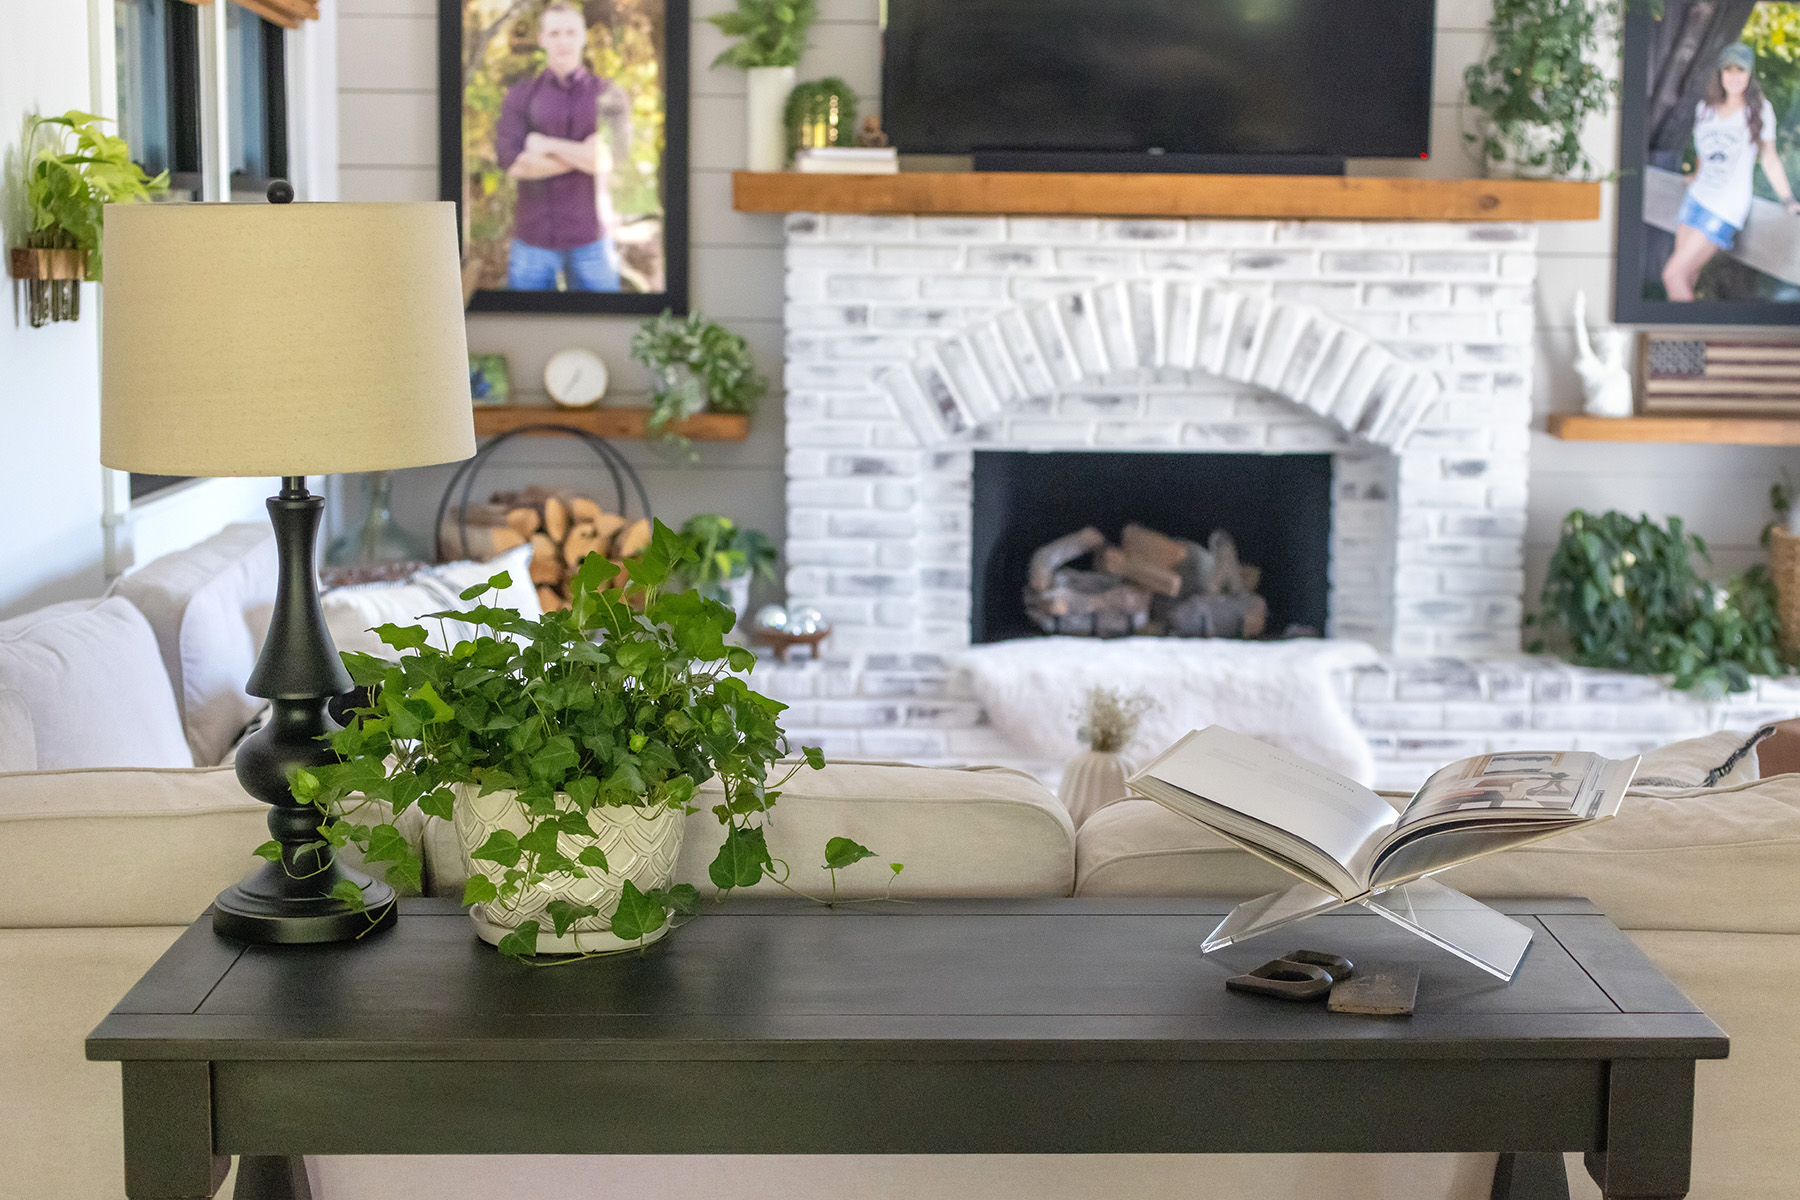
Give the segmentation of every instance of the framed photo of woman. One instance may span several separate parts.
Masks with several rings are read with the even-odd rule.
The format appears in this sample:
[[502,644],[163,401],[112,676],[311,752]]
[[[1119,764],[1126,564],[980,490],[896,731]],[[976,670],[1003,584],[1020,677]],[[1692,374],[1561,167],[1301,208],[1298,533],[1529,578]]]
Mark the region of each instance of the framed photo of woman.
[[1663,4],[1627,6],[1616,316],[1620,322],[1671,325],[1780,325],[1800,323],[1800,133],[1800,4],[1787,0],[1663,0]]
[[687,307],[687,0],[439,0],[440,196],[458,204],[466,290],[472,289],[471,312],[655,313]]

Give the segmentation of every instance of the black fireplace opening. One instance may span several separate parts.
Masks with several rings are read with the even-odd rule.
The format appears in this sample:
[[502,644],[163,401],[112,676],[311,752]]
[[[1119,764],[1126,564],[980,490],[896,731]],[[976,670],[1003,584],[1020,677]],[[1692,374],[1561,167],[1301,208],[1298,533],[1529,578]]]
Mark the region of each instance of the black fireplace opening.
[[[1079,451],[1045,452],[980,450],[974,456],[972,499],[971,641],[977,644],[1044,634],[1027,614],[1024,598],[1031,555],[1042,546],[1091,525],[1116,546],[1126,525],[1135,523],[1171,537],[1206,544],[1214,530],[1224,530],[1235,541],[1239,559],[1260,569],[1259,592],[1267,604],[1266,636],[1278,636],[1298,625],[1322,634],[1327,624],[1332,462],[1331,454],[1231,454]],[[1085,558],[1070,565],[1089,566]]]

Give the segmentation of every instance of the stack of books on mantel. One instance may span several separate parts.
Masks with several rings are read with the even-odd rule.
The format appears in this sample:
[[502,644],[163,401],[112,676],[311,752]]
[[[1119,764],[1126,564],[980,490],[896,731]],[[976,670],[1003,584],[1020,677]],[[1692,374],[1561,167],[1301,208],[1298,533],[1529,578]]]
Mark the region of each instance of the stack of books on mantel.
[[1739,339],[1698,339],[1651,335],[1644,338],[1642,370],[1642,412],[1655,415],[1750,416],[1800,419],[1800,342]]
[[897,151],[891,147],[819,147],[799,150],[795,156],[794,169],[801,173],[888,174],[898,172]]

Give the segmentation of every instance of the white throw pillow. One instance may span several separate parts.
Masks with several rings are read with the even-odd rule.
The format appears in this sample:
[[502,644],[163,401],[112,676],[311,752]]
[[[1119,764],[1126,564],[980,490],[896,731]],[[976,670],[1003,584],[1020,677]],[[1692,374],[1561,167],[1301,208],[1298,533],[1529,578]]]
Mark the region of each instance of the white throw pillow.
[[111,589],[141,610],[153,627],[175,695],[195,764],[219,763],[239,733],[266,702],[248,695],[244,688],[254,667],[275,594],[279,566],[272,527],[266,523],[234,524],[195,546],[164,556],[122,579]]
[[103,767],[190,767],[195,764],[155,636],[145,616],[125,599],[113,597],[97,601],[77,601],[51,606],[0,624],[0,691],[16,695],[30,723],[36,769]]
[[[372,630],[384,624],[413,625],[424,613],[473,607],[478,602],[517,610],[528,620],[543,615],[536,591],[529,578],[531,547],[525,544],[486,562],[458,562],[423,568],[405,582],[363,584],[338,588],[326,593],[322,600],[325,619],[334,643],[340,652],[360,652],[392,660],[398,653],[381,641]],[[481,631],[467,623],[448,620],[424,622],[436,645],[446,633],[451,644],[476,637]],[[460,600],[461,591],[481,583],[503,571],[511,575],[512,585],[497,596],[483,596],[474,601]]]

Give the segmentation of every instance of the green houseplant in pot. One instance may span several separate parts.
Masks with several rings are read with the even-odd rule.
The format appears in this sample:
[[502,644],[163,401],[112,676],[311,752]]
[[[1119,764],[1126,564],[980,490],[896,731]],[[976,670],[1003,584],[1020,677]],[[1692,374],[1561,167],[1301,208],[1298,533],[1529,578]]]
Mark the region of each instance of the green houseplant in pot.
[[690,444],[669,428],[674,424],[704,411],[750,414],[769,385],[757,371],[746,341],[697,311],[680,318],[667,311],[642,325],[631,342],[631,355],[652,372],[655,382],[652,397],[653,411],[647,423],[647,433],[675,443],[692,453]]
[[[1774,587],[1766,567],[1758,565],[1720,585],[1700,577],[1694,562],[1709,557],[1703,539],[1687,532],[1680,518],[1670,517],[1666,525],[1614,511],[1596,515],[1577,509],[1565,516],[1558,545],[1551,559],[1535,624],[1566,637],[1568,661],[1583,666],[1671,676],[1674,687],[1716,695],[1750,690],[1752,676],[1785,674],[1779,653],[1779,628]],[[1530,647],[1534,653],[1547,648],[1540,642]]]
[[713,66],[733,66],[746,70],[747,168],[752,171],[781,171],[785,161],[783,111],[795,81],[797,64],[806,47],[806,34],[817,18],[816,0],[738,0],[736,9],[707,18],[724,33],[741,39],[716,57]]
[[698,514],[684,523],[680,532],[688,541],[694,553],[692,560],[677,569],[677,583],[728,605],[741,621],[748,607],[749,588],[754,576],[773,582],[778,554],[771,540],[762,531],[740,527],[729,518],[716,514]]
[[1468,103],[1481,114],[1478,131],[1465,136],[1481,154],[1490,175],[1542,178],[1592,174],[1593,167],[1581,145],[1582,128],[1589,117],[1605,112],[1619,87],[1597,61],[1602,40],[1612,35],[1618,25],[1618,0],[1496,0],[1488,27],[1490,42],[1488,57],[1466,69],[1464,79]]
[[[777,768],[788,747],[777,718],[785,706],[752,691],[739,676],[755,662],[749,651],[724,644],[734,618],[726,607],[697,593],[665,591],[671,572],[691,564],[690,542],[658,523],[647,551],[627,563],[624,587],[606,587],[618,568],[598,555],[589,556],[572,579],[569,607],[534,620],[488,604],[429,616],[465,621],[489,632],[448,646],[434,645],[427,626],[383,626],[375,632],[401,654],[395,663],[363,654],[343,655],[352,676],[371,698],[331,740],[341,762],[295,775],[296,794],[325,810],[324,841],[359,844],[370,863],[388,862],[417,882],[417,857],[390,820],[371,825],[360,819],[366,799],[384,801],[396,818],[410,808],[453,821],[469,873],[464,897],[480,935],[509,955],[603,952],[643,945],[665,934],[672,918],[695,907],[695,888],[670,885],[684,825],[703,784],[714,783],[726,839],[708,874],[720,890],[752,885],[774,869],[760,822],[794,771],[824,766],[818,750],[807,748],[801,762]],[[503,574],[464,593],[465,602],[509,583]]]
[[12,275],[27,281],[30,322],[36,328],[53,321],[79,319],[80,282],[101,280],[100,246],[105,204],[149,198],[168,187],[167,171],[151,179],[130,159],[128,143],[102,130],[104,119],[75,109],[58,116],[29,116],[25,123],[20,156],[24,165],[27,218],[25,245],[12,251]]

